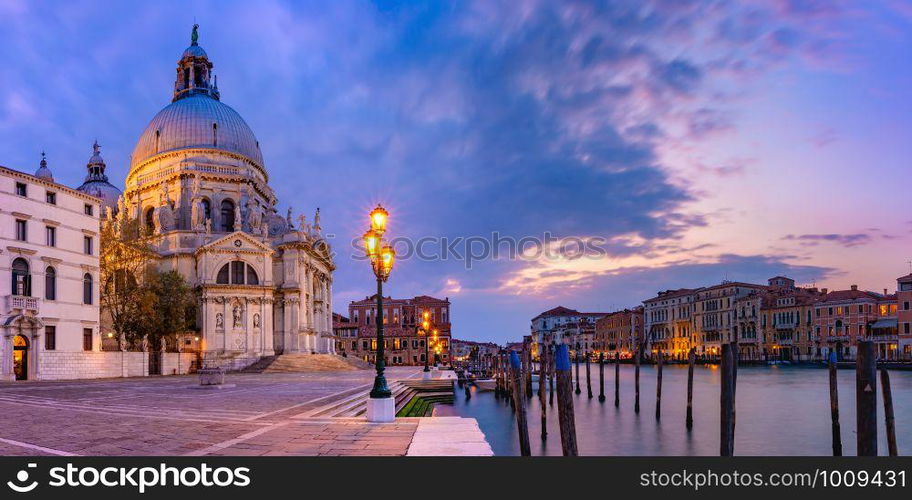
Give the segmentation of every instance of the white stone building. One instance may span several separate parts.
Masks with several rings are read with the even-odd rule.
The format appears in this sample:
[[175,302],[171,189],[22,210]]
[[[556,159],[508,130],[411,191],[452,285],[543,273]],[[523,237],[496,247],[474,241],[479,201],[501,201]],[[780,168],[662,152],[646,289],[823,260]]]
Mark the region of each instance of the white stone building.
[[0,276],[2,299],[0,303],[0,380],[73,378],[81,366],[88,366],[101,360],[99,329],[99,199],[55,182],[43,158],[40,167],[34,176],[0,166]]
[[236,367],[276,353],[334,353],[332,334],[332,274],[334,267],[328,243],[323,239],[318,208],[311,225],[302,214],[294,221],[290,209],[280,217],[257,139],[240,115],[222,101],[207,53],[198,45],[195,26],[191,43],[178,62],[171,103],[162,109],[148,124],[135,146],[123,196],[111,211],[119,217],[139,217],[156,235],[155,246],[162,270],[177,270],[202,293],[198,322],[200,346],[206,360]]

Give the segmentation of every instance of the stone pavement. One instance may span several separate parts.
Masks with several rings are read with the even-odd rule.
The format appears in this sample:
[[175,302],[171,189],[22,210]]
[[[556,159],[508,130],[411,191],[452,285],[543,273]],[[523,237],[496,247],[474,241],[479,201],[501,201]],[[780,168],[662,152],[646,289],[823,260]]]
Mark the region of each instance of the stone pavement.
[[[218,390],[198,390],[196,376],[180,376],[57,382],[0,383],[0,413],[8,424],[0,427],[0,455],[233,455],[406,455],[414,437],[425,419],[401,419],[389,424],[371,424],[360,418],[329,418],[308,416],[335,402],[356,398],[370,388],[375,373],[371,370],[339,372],[262,374],[228,374],[226,381],[235,387]],[[421,377],[421,367],[391,367],[386,370],[389,381]]]

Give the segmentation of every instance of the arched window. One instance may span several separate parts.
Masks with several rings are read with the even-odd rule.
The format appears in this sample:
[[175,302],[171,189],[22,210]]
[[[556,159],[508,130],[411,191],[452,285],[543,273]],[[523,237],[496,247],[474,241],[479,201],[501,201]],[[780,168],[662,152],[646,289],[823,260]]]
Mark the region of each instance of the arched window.
[[210,219],[212,215],[211,212],[211,203],[209,199],[203,198],[202,200],[202,204],[204,215],[204,219]]
[[16,258],[12,264],[12,283],[11,288],[13,295],[26,296],[31,296],[31,285],[28,262],[22,258]]
[[54,268],[50,266],[47,266],[45,274],[45,300],[56,300],[56,272]]
[[83,279],[83,303],[89,305],[93,304],[93,280],[91,274],[85,272]]
[[242,261],[233,261],[223,265],[218,272],[216,279],[216,284],[238,284],[259,285],[258,276],[254,269],[249,265]]
[[145,212],[144,221],[147,229],[152,230],[154,229],[154,207],[148,207]]
[[221,202],[221,208],[220,212],[221,218],[221,228],[223,232],[232,232],[235,230],[234,225],[234,216],[235,206],[232,200],[226,199]]

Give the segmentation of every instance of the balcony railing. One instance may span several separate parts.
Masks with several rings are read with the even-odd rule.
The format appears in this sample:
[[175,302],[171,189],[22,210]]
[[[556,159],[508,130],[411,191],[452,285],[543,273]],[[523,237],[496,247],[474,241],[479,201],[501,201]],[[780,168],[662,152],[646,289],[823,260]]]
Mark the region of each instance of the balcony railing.
[[37,313],[39,309],[39,299],[35,297],[15,295],[9,295],[7,298],[7,302],[8,310],[16,310],[29,311]]

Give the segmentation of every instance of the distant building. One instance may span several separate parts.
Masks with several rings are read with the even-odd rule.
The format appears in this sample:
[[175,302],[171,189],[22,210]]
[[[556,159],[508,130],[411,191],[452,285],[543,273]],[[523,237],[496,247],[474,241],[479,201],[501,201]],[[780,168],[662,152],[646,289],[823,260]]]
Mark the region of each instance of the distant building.
[[349,318],[337,313],[333,313],[332,319],[333,339],[335,343],[335,350],[338,354],[344,352],[343,345],[350,342],[357,339],[358,335],[358,328],[356,324],[351,322]]
[[579,342],[580,349],[591,350],[595,339],[595,333],[594,326],[596,321],[609,313],[594,313],[580,312],[563,306],[559,306],[539,314],[531,320],[531,349],[533,359],[538,359],[540,350],[542,345],[549,345],[553,343],[565,343],[574,350]]
[[774,359],[786,361],[805,361],[822,359],[823,351],[814,328],[813,317],[816,303],[824,298],[824,293],[814,288],[796,287],[793,280],[781,276],[770,279],[768,290],[753,294],[738,302],[736,307],[739,345],[746,344],[748,348],[740,347],[742,359]]
[[46,161],[43,157],[35,176],[0,166],[0,280],[3,284],[0,300],[0,380],[66,379],[105,376],[99,328],[99,220],[101,200],[55,182]]
[[[383,298],[384,350],[387,365],[424,365],[426,356],[430,365],[435,362],[449,364],[451,360],[451,340],[450,303],[449,298],[441,299],[424,295],[408,299]],[[349,338],[340,342],[341,349],[336,354],[353,355],[370,362],[375,362],[377,345],[376,324],[377,312],[375,295],[349,304],[349,321],[357,327],[357,339]],[[428,318],[428,333],[422,327],[425,312]]]
[[740,282],[724,281],[719,284],[697,290],[694,297],[693,322],[693,333],[696,339],[696,345],[697,353],[702,355],[717,356],[721,354],[721,344],[735,341],[738,337],[738,327],[736,313],[736,302],[751,294],[764,291],[768,288],[763,285]]
[[903,359],[907,360],[912,359],[912,274],[897,278],[897,348]]
[[453,361],[465,362],[488,358],[500,351],[500,346],[492,342],[479,342],[456,339],[451,339],[451,354]]
[[[663,355],[678,358],[685,358],[691,347],[696,347],[693,322],[694,305],[697,292],[702,289],[684,288],[659,292],[655,297],[643,301],[643,326],[647,352],[660,351]],[[630,350],[635,346],[631,345]]]
[[830,351],[835,351],[839,357],[853,359],[857,352],[857,341],[862,340],[874,340],[877,345],[878,357],[882,359],[899,359],[899,352],[897,326],[897,294],[889,295],[886,289],[881,293],[859,290],[857,285],[852,285],[849,290],[828,291],[815,306],[815,333],[820,339],[822,356],[828,356]]
[[610,313],[595,322],[595,354],[603,353],[607,358],[613,358],[616,354],[623,358],[631,358],[637,345],[644,343],[644,307],[639,307]]

